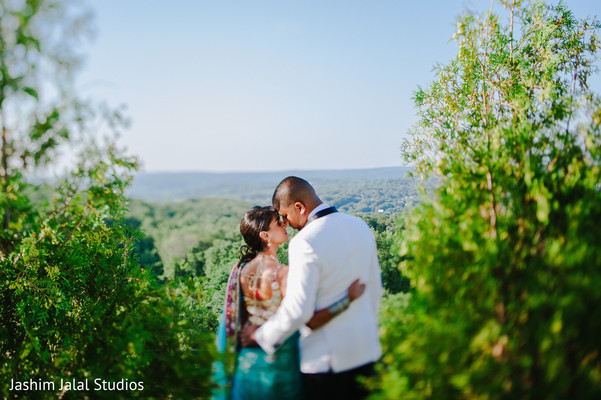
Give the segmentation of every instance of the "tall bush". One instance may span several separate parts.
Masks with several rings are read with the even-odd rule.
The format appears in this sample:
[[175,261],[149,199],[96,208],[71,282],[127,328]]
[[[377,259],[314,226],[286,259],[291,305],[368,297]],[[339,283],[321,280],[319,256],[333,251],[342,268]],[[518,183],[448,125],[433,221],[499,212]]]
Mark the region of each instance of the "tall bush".
[[407,224],[402,254],[409,256],[401,265],[417,289],[406,308],[388,310],[384,334],[385,353],[378,398],[434,399],[554,399],[567,398],[592,399],[601,397],[601,270],[601,133],[601,108],[598,94],[591,91],[586,83],[593,72],[598,48],[597,21],[577,20],[564,4],[517,1],[501,1],[502,17],[488,11],[480,16],[468,13],[458,19],[455,37],[460,49],[455,59],[437,69],[437,79],[426,89],[416,91],[415,100],[420,119],[402,149],[406,161],[416,164],[416,175],[437,181],[439,187],[415,209]]

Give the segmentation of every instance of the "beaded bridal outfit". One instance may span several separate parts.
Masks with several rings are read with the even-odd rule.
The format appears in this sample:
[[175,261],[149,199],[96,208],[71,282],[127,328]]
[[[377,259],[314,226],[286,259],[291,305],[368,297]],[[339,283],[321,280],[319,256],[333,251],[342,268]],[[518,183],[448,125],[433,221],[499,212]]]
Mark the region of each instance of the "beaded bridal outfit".
[[[268,355],[260,347],[241,348],[239,352],[236,369],[233,380],[231,398],[235,400],[257,399],[266,400],[300,399],[302,394],[298,340],[298,333],[293,335],[284,342],[273,355]],[[239,280],[247,281],[248,291],[252,294],[245,296],[240,289],[239,294],[247,310],[247,324],[260,326],[276,312],[282,300],[282,291],[278,279],[278,275],[283,267],[274,256],[261,254],[250,263],[257,263],[256,268],[243,268],[247,265],[240,266]]]
[[[249,288],[254,295],[250,297],[244,296],[244,300],[248,314],[248,322],[254,325],[260,326],[270,318],[274,314],[281,303],[282,299],[280,285],[277,280],[277,276],[283,266],[279,263],[275,257],[272,256],[258,255],[264,259],[259,261],[260,263],[256,270],[245,274],[244,268],[240,277],[247,279]],[[263,279],[268,279],[271,283],[268,285],[271,290],[271,297],[262,300],[259,291]],[[278,263],[275,267],[270,268],[266,265],[265,258],[270,258],[270,262]]]

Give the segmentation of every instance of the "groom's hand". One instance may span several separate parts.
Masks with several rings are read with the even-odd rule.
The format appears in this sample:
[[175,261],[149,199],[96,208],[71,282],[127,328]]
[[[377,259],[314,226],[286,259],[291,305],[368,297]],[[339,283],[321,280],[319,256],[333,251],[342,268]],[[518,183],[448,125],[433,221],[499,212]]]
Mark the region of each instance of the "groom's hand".
[[244,327],[240,333],[240,338],[239,336],[241,346],[244,347],[257,347],[258,345],[255,340],[254,336],[254,332],[258,329],[258,326],[254,325],[248,325]]

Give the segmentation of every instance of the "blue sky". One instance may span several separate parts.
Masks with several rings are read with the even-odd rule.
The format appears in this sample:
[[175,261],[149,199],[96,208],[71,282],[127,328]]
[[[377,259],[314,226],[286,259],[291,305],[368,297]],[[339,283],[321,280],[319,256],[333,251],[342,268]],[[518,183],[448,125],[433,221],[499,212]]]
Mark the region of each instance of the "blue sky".
[[[455,18],[467,9],[482,11],[490,8],[490,0],[442,0],[402,1],[384,0],[232,1],[86,0],[95,14],[96,38],[88,47],[86,64],[77,82],[83,95],[105,100],[113,106],[125,104],[133,124],[119,140],[130,152],[139,156],[146,171],[268,171],[294,169],[328,169],[367,168],[401,165],[399,146],[416,118],[411,98],[418,85],[424,86],[434,78],[432,68],[438,62],[444,63],[456,54],[456,44],[448,40],[453,35]],[[601,0],[567,0],[566,4],[579,17],[601,14]],[[595,78],[594,87],[601,92],[601,79]],[[500,11],[502,6],[495,3],[494,8]]]

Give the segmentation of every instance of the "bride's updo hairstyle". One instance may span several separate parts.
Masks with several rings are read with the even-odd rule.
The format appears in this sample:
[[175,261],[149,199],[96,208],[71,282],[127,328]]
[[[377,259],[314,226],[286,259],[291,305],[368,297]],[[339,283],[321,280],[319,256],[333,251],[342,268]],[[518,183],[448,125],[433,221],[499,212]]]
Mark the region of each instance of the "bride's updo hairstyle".
[[260,238],[260,232],[268,231],[271,222],[275,219],[280,217],[274,208],[270,206],[263,207],[259,206],[255,206],[245,213],[241,220],[240,227],[240,232],[246,244],[240,248],[240,254],[241,256],[239,264],[249,261],[256,257],[258,253],[262,251],[266,248],[266,243]]

